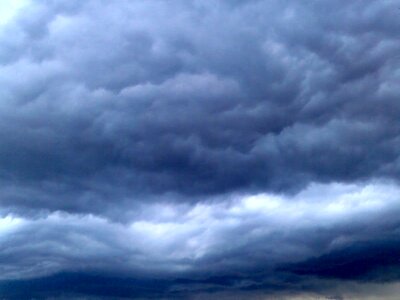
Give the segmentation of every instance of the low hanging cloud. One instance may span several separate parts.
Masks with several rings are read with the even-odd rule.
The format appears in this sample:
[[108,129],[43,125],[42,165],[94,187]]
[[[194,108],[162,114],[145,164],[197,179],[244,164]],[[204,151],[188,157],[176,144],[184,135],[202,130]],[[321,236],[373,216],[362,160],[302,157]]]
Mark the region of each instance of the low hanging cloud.
[[[186,297],[192,293],[197,294],[228,290],[240,293],[246,290],[277,292],[290,294],[295,292],[316,293],[311,287],[303,286],[301,275],[314,282],[313,275],[328,280],[352,279],[367,282],[394,280],[399,276],[398,250],[400,246],[397,232],[399,223],[398,186],[376,183],[365,186],[336,184],[326,185],[314,185],[293,197],[263,194],[232,198],[228,201],[191,205],[171,203],[146,205],[142,210],[142,215],[128,223],[115,223],[103,218],[92,215],[74,215],[63,213],[54,213],[34,220],[19,218],[6,217],[1,220],[1,237],[2,241],[0,261],[3,267],[1,279],[7,283],[0,284],[6,294],[27,283],[36,286],[34,297],[46,292],[47,287],[44,278],[54,283],[56,292],[65,296],[74,295],[67,286],[86,280],[95,286],[88,293],[94,297],[98,292],[95,283],[105,281],[116,289],[121,288],[127,297],[140,296],[140,289],[152,284],[152,280],[156,280],[157,284],[148,296],[156,296],[159,292],[174,297]],[[74,290],[78,295],[85,292],[85,287],[78,285]],[[317,290],[317,294],[324,295],[327,291]],[[285,291],[285,285],[291,286]]]
[[279,293],[285,297],[320,295],[330,297],[358,297],[351,290],[356,284],[363,296],[380,282],[391,282],[395,291],[398,278],[398,190],[400,175],[399,29],[400,19],[396,1],[269,1],[140,1],[47,1],[29,0],[0,5],[0,250],[0,295],[10,299],[62,297],[158,298],[265,297]]

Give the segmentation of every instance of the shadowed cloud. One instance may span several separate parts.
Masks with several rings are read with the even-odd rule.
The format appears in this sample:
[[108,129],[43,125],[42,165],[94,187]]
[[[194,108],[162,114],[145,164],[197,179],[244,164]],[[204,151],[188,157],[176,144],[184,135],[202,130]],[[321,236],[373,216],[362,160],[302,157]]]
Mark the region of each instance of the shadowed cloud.
[[372,285],[385,281],[397,288],[400,160],[399,37],[400,19],[396,1],[262,1],[176,1],[29,0],[0,5],[0,199],[0,286],[5,298],[54,297],[166,298],[249,297],[299,296],[350,297],[351,285],[360,285],[360,295],[366,295]]

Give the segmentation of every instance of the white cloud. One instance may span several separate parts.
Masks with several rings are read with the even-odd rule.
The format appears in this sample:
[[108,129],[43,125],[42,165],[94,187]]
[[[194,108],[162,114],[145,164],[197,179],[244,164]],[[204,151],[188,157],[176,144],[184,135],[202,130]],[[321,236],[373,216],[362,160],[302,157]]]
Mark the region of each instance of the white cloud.
[[18,12],[23,7],[28,5],[30,1],[28,0],[1,0],[0,3],[0,28],[9,22]]

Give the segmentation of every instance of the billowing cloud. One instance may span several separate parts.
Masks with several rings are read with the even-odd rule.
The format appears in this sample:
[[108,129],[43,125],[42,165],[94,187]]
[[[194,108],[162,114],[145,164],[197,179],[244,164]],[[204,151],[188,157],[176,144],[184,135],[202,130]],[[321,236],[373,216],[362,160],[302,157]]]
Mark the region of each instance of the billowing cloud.
[[[17,286],[19,282],[34,282],[41,293],[46,287],[39,277],[49,277],[50,282],[60,280],[59,276],[66,276],[67,282],[81,279],[92,281],[100,274],[105,274],[117,285],[127,285],[122,276],[129,278],[134,286],[126,292],[131,296],[136,295],[135,281],[147,285],[155,278],[160,281],[160,292],[184,295],[196,291],[207,293],[211,287],[218,290],[228,289],[240,292],[264,287],[276,292],[299,275],[319,275],[327,279],[359,279],[363,281],[397,279],[399,241],[397,235],[399,221],[398,186],[376,183],[365,186],[336,184],[326,185],[314,185],[293,197],[264,194],[236,197],[223,202],[201,203],[193,205],[170,203],[147,205],[141,210],[142,214],[128,223],[115,223],[103,218],[92,215],[74,215],[63,213],[55,213],[33,220],[8,216],[2,219],[2,241],[0,262],[4,268],[0,279],[7,280],[14,279]],[[296,279],[289,292],[301,291],[300,279]],[[83,292],[84,288],[77,287],[76,292]],[[313,292],[306,289],[302,292]],[[274,273],[276,277],[269,279]],[[60,283],[55,284],[61,289]]]
[[[293,1],[126,1],[41,1],[31,0],[0,4],[0,240],[0,289],[11,299],[29,298],[29,284],[36,286],[36,297],[92,296],[97,297],[210,297],[213,291],[222,297],[247,297],[279,292],[295,297],[315,293],[331,296],[349,295],[351,283],[371,285],[383,281],[396,282],[398,275],[398,190],[400,175],[400,104],[398,100],[400,73],[398,30],[400,22],[396,1],[311,1],[304,3]],[[110,282],[120,285],[120,295],[113,289],[101,289],[97,282]],[[64,294],[81,279],[95,286],[78,288],[69,295]],[[53,282],[53,291],[42,289],[46,282]],[[154,279],[158,288],[150,289]]]

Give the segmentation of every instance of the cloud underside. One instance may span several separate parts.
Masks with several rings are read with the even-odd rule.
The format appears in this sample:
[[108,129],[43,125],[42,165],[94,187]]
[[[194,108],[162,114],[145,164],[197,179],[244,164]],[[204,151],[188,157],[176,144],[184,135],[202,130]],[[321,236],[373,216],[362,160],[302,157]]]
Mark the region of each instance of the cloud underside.
[[0,217],[0,295],[12,299],[58,297],[86,297],[191,298],[195,299],[252,297],[297,296],[355,297],[375,291],[386,297],[397,293],[400,241],[398,230],[400,163],[399,38],[400,17],[395,1],[311,1],[304,3],[293,1],[124,1],[40,1],[32,0],[0,5]]
[[387,282],[395,282],[399,279],[400,241],[398,235],[400,206],[398,202],[399,187],[393,184],[374,183],[365,186],[336,184],[324,185],[313,185],[293,197],[271,194],[260,194],[236,196],[224,201],[200,202],[195,205],[178,203],[146,204],[130,223],[113,222],[105,218],[84,214],[53,213],[36,219],[5,217],[0,220],[2,248],[0,256],[3,271],[0,279],[0,292],[15,298],[47,295],[68,297],[87,295],[92,296],[135,297],[156,298],[167,295],[172,298],[185,298],[189,296],[222,297],[219,293],[247,297],[306,294],[324,296],[335,296],[351,292],[351,285],[361,285],[367,294],[369,285]]

